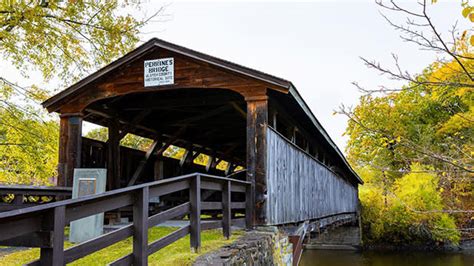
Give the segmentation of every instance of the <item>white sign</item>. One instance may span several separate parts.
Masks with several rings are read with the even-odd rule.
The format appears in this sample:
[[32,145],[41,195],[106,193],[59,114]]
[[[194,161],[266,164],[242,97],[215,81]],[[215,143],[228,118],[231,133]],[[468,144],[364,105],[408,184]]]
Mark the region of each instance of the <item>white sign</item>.
[[174,58],[161,58],[163,59],[150,60],[144,61],[144,85],[145,87],[165,85],[169,85],[174,84]]

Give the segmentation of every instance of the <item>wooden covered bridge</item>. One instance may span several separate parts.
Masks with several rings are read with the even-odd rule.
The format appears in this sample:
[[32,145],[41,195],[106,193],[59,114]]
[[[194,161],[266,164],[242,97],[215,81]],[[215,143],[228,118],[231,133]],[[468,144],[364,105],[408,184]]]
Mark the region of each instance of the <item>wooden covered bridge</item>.
[[[335,221],[356,213],[358,206],[358,185],[362,182],[312,113],[291,82],[245,67],[157,39],[152,39],[136,49],[49,99],[42,104],[50,112],[57,112],[60,116],[60,129],[58,187],[72,187],[75,168],[107,168],[107,193],[75,199],[64,200],[0,213],[0,245],[21,245],[41,247],[41,260],[34,263],[63,265],[130,236],[134,237],[133,253],[114,263],[144,265],[148,255],[189,233],[192,247],[199,248],[199,231],[223,226],[225,235],[230,235],[230,224],[245,223],[249,229],[257,225],[280,225],[329,218]],[[63,251],[64,227],[71,221],[103,211],[127,216],[127,210],[134,223],[117,230]],[[154,243],[147,245],[147,228],[172,218],[190,214],[190,225]],[[108,140],[103,142],[82,137],[82,121],[90,122],[108,128]],[[148,151],[140,151],[121,146],[120,142],[128,133],[154,140]],[[223,219],[205,223],[199,220],[201,211],[220,211]],[[167,157],[164,152],[171,146],[186,149],[181,159]],[[200,154],[206,155],[206,166],[194,162]],[[150,198],[160,196],[160,205],[150,205]],[[32,193],[7,190],[3,192],[18,195]]]

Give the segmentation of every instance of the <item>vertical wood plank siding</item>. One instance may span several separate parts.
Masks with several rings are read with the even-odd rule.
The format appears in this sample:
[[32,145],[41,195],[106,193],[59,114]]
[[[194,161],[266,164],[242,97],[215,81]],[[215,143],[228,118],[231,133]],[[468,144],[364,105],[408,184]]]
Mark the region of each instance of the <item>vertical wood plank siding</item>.
[[345,212],[357,212],[358,194],[357,187],[335,174],[323,165],[307,154],[295,146],[268,126],[267,135],[267,202],[266,206],[267,214],[267,224],[280,224],[297,222]]

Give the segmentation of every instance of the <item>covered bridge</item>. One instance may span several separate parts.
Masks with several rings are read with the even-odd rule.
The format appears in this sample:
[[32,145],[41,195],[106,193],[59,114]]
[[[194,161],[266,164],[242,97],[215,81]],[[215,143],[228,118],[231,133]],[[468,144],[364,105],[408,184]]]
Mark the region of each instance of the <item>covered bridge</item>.
[[[60,135],[58,177],[58,186],[72,186],[74,168],[108,168],[107,191],[193,172],[211,173],[215,175],[235,177],[252,182],[246,208],[250,210],[252,225],[293,223],[335,215],[356,212],[358,204],[358,185],[363,182],[352,169],[342,154],[312,113],[291,82],[239,65],[154,38],[122,57],[47,100],[42,104],[50,112],[57,112],[60,116]],[[108,139],[105,143],[82,137],[82,121],[87,121],[108,128]],[[147,152],[121,147],[120,140],[129,133],[154,140]],[[168,158],[162,154],[171,145],[183,148],[187,151],[180,160]],[[194,160],[200,153],[209,156],[207,165],[194,164]],[[220,170],[215,167],[222,161],[227,162],[226,168]]]

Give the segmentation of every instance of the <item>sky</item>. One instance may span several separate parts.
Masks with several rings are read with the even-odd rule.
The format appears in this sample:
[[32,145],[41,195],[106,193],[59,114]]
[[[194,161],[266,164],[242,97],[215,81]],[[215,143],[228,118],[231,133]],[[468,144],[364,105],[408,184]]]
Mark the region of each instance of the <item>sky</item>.
[[[359,57],[374,59],[388,66],[393,66],[392,53],[396,53],[403,68],[413,73],[418,73],[437,57],[433,52],[421,51],[415,46],[401,41],[398,33],[391,28],[380,14],[380,8],[372,1],[357,0],[347,1],[260,1],[262,2],[221,0],[204,2],[198,1],[150,1],[145,3],[141,12],[151,14],[164,5],[165,9],[161,15],[143,29],[142,42],[155,37],[249,67],[292,81],[317,118],[341,150],[344,150],[347,138],[342,135],[348,122],[344,116],[332,114],[340,105],[355,106],[361,94],[351,83],[355,81],[367,88],[377,88],[378,85],[401,86],[401,84],[390,80],[374,71],[366,68]],[[462,27],[463,20],[459,1],[444,0],[432,6],[429,10],[436,25],[445,33],[458,19]],[[15,71],[3,65],[0,71],[9,73],[12,80],[22,81]],[[400,2],[408,8],[417,8],[414,0]],[[404,16],[384,11],[387,15],[396,20],[404,19]],[[85,130],[90,130],[91,126],[85,126]]]

